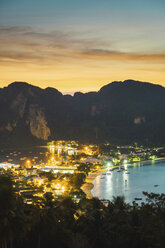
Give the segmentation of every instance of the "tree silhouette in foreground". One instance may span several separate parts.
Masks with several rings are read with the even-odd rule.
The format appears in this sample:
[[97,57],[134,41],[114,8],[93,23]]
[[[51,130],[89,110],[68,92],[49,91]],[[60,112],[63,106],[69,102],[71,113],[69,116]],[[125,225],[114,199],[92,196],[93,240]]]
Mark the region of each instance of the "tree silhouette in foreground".
[[158,194],[143,192],[146,197],[146,202],[139,205],[134,202],[131,204],[126,204],[123,197],[116,197],[106,206],[98,198],[86,199],[85,197],[78,202],[73,201],[71,198],[62,198],[54,199],[51,194],[46,193],[41,201],[30,205],[26,204],[16,191],[16,188],[10,175],[0,175],[0,248],[47,248],[51,247],[62,248],[146,248],[165,248],[165,194]]

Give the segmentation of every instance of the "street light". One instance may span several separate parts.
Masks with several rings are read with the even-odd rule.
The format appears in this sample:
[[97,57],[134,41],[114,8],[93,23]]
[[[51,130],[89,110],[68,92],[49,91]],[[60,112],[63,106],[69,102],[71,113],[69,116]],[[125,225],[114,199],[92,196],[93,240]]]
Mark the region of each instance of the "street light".
[[26,162],[27,167],[29,167],[31,163],[30,159],[29,161],[28,159]]

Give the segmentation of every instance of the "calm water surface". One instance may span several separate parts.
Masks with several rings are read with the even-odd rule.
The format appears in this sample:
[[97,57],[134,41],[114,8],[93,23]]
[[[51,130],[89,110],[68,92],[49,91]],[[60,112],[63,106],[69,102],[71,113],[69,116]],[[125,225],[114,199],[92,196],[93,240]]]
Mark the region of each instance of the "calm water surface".
[[[126,202],[131,203],[136,197],[140,198],[141,196],[145,201],[142,191],[152,192],[157,193],[165,193],[165,160],[160,160],[162,161],[158,161],[139,163],[131,167],[127,167],[129,174],[125,171],[117,172],[117,170],[111,172],[111,175],[103,175],[99,176],[93,181],[94,187],[92,191],[93,196],[97,196],[101,199],[105,199],[112,200],[113,196],[124,196]],[[154,185],[159,185],[155,188]],[[105,179],[101,179],[102,176]]]
[[33,164],[37,164],[44,163],[46,162],[48,158],[47,156],[48,148],[46,147],[31,147],[33,148],[28,148],[10,149],[0,149],[0,163],[5,162],[6,162],[23,165],[27,159],[32,161]]

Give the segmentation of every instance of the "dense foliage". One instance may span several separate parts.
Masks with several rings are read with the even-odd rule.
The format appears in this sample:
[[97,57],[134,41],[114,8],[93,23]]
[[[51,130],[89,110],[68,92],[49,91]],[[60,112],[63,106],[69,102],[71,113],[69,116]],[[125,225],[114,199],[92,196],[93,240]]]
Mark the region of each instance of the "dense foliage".
[[10,176],[0,175],[0,247],[5,248],[9,247],[18,248],[37,248],[53,247],[60,248],[105,248],[153,248],[164,248],[165,242],[165,195],[149,194],[144,192],[148,200],[139,207],[135,202],[131,205],[125,203],[123,197],[116,197],[106,207],[98,198],[80,200],[80,202],[76,202],[69,198],[54,199],[51,194],[46,193],[40,203],[29,205],[25,204],[22,198],[15,191]]

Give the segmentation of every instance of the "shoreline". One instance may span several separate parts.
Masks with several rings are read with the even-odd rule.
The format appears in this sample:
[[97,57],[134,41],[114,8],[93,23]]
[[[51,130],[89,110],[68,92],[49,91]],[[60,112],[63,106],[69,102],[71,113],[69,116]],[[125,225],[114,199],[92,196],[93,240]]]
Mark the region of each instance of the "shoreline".
[[[94,181],[96,177],[100,175],[104,172],[107,171],[107,168],[102,168],[104,169],[101,169],[93,173],[90,173],[87,177],[85,182],[82,186],[81,188],[84,192],[85,193],[87,198],[89,199],[93,198],[93,196],[91,192],[91,191],[94,187],[93,181]],[[133,165],[134,164],[147,162],[151,162],[152,164],[152,161],[156,162],[157,161],[165,160],[165,157],[161,157],[163,158],[156,158],[155,160],[149,160],[137,161],[130,163],[127,164],[128,167],[132,167]],[[118,168],[118,166],[113,166],[113,168]]]
[[101,175],[101,174],[107,170],[108,169],[103,168],[105,169],[101,169],[93,173],[89,173],[89,174],[86,179],[85,183],[83,184],[81,188],[84,192],[85,193],[87,198],[89,199],[93,198],[93,196],[91,192],[91,190],[92,190],[94,186],[93,182],[97,176]]

